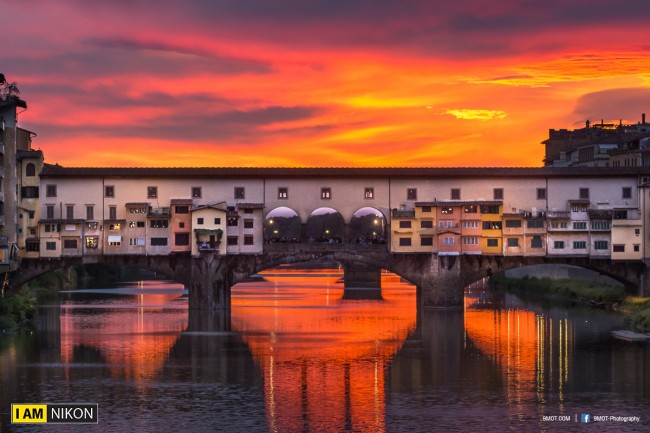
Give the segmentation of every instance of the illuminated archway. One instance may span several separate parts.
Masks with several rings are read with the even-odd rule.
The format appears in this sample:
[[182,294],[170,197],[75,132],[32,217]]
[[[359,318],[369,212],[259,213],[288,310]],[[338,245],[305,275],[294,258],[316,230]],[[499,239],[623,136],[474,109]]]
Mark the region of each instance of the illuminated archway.
[[308,241],[313,242],[343,242],[345,234],[345,224],[343,216],[335,209],[326,207],[322,207],[313,211],[307,220],[306,233]]
[[302,226],[300,218],[297,212],[290,208],[286,207],[279,207],[270,211],[266,216],[264,223],[264,240],[266,243],[289,242],[300,242],[302,237]]
[[353,243],[385,243],[386,235],[386,220],[382,212],[375,208],[369,207],[365,207],[356,211],[351,218],[349,225],[348,236]]

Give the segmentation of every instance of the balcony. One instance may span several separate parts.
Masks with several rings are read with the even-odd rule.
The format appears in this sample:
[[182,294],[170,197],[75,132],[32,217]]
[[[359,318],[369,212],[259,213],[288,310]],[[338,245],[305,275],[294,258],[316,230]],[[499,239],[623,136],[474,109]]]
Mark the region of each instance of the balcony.
[[415,211],[413,210],[401,210],[393,209],[392,212],[392,218],[397,219],[414,219],[415,217]]
[[567,211],[547,211],[546,214],[547,218],[552,219],[570,219],[571,215],[571,212]]
[[170,216],[170,207],[160,207],[158,208],[150,208],[149,211],[148,215],[151,216]]

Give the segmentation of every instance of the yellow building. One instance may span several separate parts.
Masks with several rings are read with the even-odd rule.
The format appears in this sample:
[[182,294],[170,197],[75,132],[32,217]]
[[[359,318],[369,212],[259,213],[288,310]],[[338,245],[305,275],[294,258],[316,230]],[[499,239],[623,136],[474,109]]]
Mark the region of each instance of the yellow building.
[[502,231],[503,206],[501,201],[492,201],[490,202],[482,202],[481,207],[481,222],[482,226],[481,243],[481,253],[484,255],[502,255]]

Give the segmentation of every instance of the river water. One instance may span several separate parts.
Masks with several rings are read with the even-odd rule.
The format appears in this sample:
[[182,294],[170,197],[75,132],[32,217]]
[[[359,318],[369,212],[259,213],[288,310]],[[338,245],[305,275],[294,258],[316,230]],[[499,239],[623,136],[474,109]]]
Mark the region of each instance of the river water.
[[[159,280],[140,280],[102,289],[86,289],[62,294],[60,303],[41,307],[36,332],[0,336],[0,432],[34,431],[211,432],[400,432],[473,431],[650,431],[650,343],[628,343],[612,339],[608,331],[622,327],[623,319],[617,314],[580,308],[545,307],[524,302],[514,296],[493,294],[479,286],[468,289],[464,310],[416,310],[415,288],[390,275],[383,276],[381,300],[345,300],[338,270],[301,271],[278,269],[265,272],[262,279],[233,287],[231,313],[188,314],[186,294],[181,285]],[[99,403],[99,422],[95,425],[19,425],[10,423],[10,403]],[[581,415],[641,418],[639,422],[609,420],[588,425],[580,422]]]

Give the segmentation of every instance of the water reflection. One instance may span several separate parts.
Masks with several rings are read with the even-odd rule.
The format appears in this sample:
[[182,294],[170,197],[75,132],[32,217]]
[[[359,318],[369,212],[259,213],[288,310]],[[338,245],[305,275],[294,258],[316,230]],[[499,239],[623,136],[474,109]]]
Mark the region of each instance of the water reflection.
[[307,276],[291,275],[288,279],[275,274],[270,277],[266,290],[257,283],[241,284],[233,291],[232,328],[243,336],[264,375],[264,388],[269,429],[274,432],[311,431],[385,431],[385,403],[384,378],[391,359],[416,326],[415,289],[395,279],[384,279],[382,292],[384,301],[343,301],[343,288],[336,276]]
[[[383,301],[345,301],[338,270],[316,272],[271,272],[267,280],[246,283],[234,287],[232,312],[189,313],[182,289],[167,283],[142,283],[101,291],[64,294],[62,304],[45,307],[39,317],[39,332],[0,337],[0,431],[41,431],[40,426],[14,426],[9,423],[8,406],[16,402],[53,402],[92,401],[100,404],[100,424],[79,431],[185,431],[308,432],[477,431],[585,431],[581,423],[550,424],[541,420],[542,415],[641,415],[641,424],[602,424],[598,431],[649,431],[650,423],[650,345],[612,340],[609,331],[622,325],[622,316],[602,311],[528,304],[513,296],[492,294],[481,290],[468,293],[465,310],[425,310],[416,317],[415,290],[396,279],[384,279]],[[52,426],[51,431],[71,431],[70,426]]]

